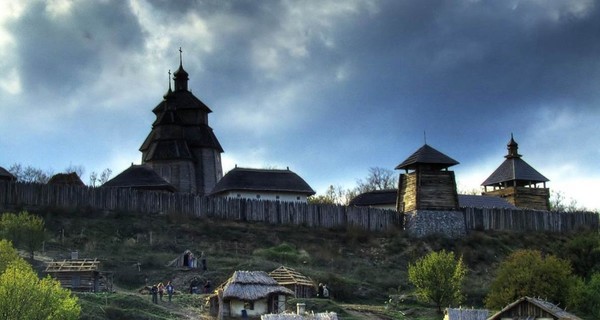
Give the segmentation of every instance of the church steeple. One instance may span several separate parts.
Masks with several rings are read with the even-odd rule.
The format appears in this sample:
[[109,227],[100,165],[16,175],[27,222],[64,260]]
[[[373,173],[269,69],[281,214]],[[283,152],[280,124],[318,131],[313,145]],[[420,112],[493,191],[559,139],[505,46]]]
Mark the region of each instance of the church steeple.
[[175,71],[174,76],[173,78],[175,87],[175,91],[179,91],[182,90],[186,91],[188,90],[188,86],[189,74],[183,69],[182,62],[182,51],[181,46],[179,50],[180,54],[180,63],[179,67],[177,71]]
[[507,143],[508,154],[504,157],[508,159],[516,158],[520,158],[523,157],[519,154],[518,153],[518,142],[517,144],[513,137],[513,135],[511,132],[511,138],[508,144]]

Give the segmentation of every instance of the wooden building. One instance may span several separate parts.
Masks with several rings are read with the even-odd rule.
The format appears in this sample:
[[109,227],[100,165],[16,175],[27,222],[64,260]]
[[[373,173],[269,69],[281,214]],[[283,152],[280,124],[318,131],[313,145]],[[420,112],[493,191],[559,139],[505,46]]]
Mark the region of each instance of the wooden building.
[[197,268],[199,262],[197,257],[189,250],[186,250],[176,258],[170,261],[170,262],[166,265],[170,267],[181,268],[189,268],[194,269],[192,268]]
[[231,278],[229,278],[223,286],[217,289],[218,305],[218,317],[226,317],[239,318],[245,315],[252,318],[258,317],[264,314],[275,313],[282,313],[285,309],[288,297],[295,295],[291,290],[280,285],[264,271],[235,271]]
[[72,173],[59,173],[54,175],[49,179],[48,184],[59,185],[64,185],[81,186],[81,187],[85,186],[85,185],[78,175],[74,172],[70,172]]
[[62,287],[69,289],[73,291],[91,292],[112,291],[112,273],[100,272],[99,267],[100,262],[96,259],[73,259],[71,260],[54,261],[48,262],[44,272],[59,281]]
[[517,320],[527,320],[531,319],[542,320],[582,320],[582,319],[562,309],[550,302],[536,298],[524,297],[508,305],[497,313],[491,316],[488,320],[502,320],[506,319]]
[[180,192],[207,195],[221,178],[222,174],[221,154],[223,150],[212,129],[208,124],[208,114],[213,111],[189,91],[188,86],[189,74],[183,69],[180,48],[180,64],[178,70],[173,74],[174,90],[171,89],[171,82],[169,78],[169,88],[162,101],[152,110],[156,117],[150,133],[140,147],[142,154],[142,163],[150,167],[171,184]]
[[2,167],[0,167],[0,181],[16,181],[16,180],[15,176],[11,174],[11,173]]
[[175,187],[160,176],[150,167],[145,165],[132,165],[131,166],[113,178],[102,185],[102,187],[123,188],[129,189],[159,191],[168,192],[172,193],[178,190]]
[[426,144],[425,144],[395,168],[399,170],[405,170],[405,173],[400,175],[397,203],[397,210],[400,212],[408,212],[418,210],[450,211],[459,209],[457,190],[454,172],[448,170],[449,167],[458,164],[458,162]]
[[481,184],[484,188],[483,195],[502,197],[517,207],[522,208],[541,210],[550,210],[550,205],[549,200],[550,196],[550,192],[546,185],[549,180],[522,159],[522,155],[518,154],[518,146],[511,133],[511,138],[507,146],[508,152],[503,163]]
[[270,272],[269,276],[276,280],[278,284],[283,286],[289,289],[295,293],[296,298],[313,298],[316,294],[316,288],[315,284],[312,279],[300,273],[293,269],[284,266],[280,266],[280,267]]
[[307,202],[307,197],[316,193],[300,176],[288,169],[283,170],[277,169],[261,169],[241,168],[237,166],[230,171],[220,180],[212,191],[211,195],[223,197],[278,201],[299,202]]

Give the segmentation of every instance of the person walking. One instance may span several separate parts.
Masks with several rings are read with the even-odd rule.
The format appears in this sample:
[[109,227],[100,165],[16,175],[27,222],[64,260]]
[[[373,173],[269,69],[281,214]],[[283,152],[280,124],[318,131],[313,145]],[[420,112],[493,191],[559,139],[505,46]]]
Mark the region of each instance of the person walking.
[[163,301],[163,297],[165,289],[165,288],[162,282],[160,282],[157,287],[158,289],[159,298],[161,302]]
[[158,303],[157,294],[158,296],[158,289],[157,285],[153,285],[150,290],[152,297],[152,302],[156,304]]
[[168,297],[169,304],[172,300],[172,296],[174,292],[174,287],[171,282],[172,281],[168,281],[167,286],[166,284],[166,289]]

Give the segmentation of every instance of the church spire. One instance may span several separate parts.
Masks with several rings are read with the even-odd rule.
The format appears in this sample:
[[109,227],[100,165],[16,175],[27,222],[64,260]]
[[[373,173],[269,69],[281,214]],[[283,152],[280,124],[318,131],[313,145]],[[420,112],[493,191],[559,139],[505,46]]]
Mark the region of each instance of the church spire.
[[179,67],[177,71],[175,71],[173,79],[174,81],[175,87],[175,91],[183,90],[187,91],[188,89],[188,84],[189,76],[187,72],[183,69],[182,62],[182,50],[180,46],[179,50],[180,58],[180,63]]
[[521,158],[521,156],[522,155],[518,154],[518,142],[517,144],[513,137],[513,135],[511,132],[511,138],[508,144],[507,143],[508,154],[504,157],[508,159],[515,158]]

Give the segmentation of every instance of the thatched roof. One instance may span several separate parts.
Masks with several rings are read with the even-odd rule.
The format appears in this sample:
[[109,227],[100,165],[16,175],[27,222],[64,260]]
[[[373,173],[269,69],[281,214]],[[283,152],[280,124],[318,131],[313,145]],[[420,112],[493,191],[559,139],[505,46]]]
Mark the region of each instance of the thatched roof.
[[80,178],[75,172],[72,172],[68,173],[59,173],[54,175],[49,179],[48,184],[59,185],[68,185],[81,186],[85,186],[85,185]]
[[300,285],[314,287],[315,285],[312,280],[308,277],[303,275],[295,270],[284,266],[280,266],[280,267],[270,272],[269,275],[278,283],[283,286],[288,285]]
[[235,190],[273,192],[285,192],[312,195],[316,193],[300,176],[288,169],[284,170],[272,169],[256,169],[235,167],[222,178],[213,189],[212,194],[217,194]]
[[272,294],[295,295],[292,291],[280,285],[264,271],[235,271],[231,278],[226,283],[223,290],[223,299],[235,299],[253,301],[264,298]]

